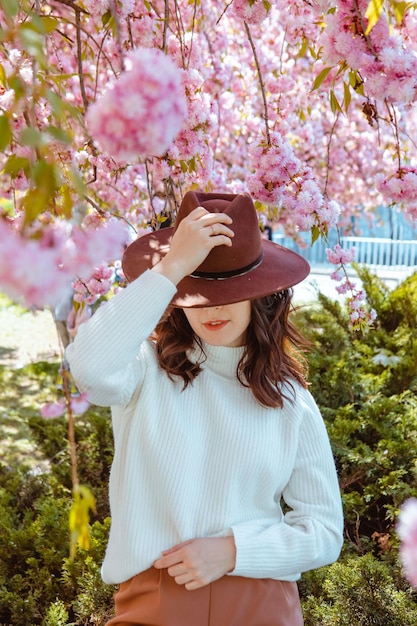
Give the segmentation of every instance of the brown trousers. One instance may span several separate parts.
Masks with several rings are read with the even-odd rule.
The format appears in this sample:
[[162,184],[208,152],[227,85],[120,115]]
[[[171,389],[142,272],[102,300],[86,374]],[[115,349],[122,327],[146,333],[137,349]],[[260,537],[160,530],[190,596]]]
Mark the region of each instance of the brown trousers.
[[121,584],[114,597],[115,603],[116,617],[107,622],[107,626],[304,626],[297,585],[293,583],[268,579],[254,579],[231,576],[225,576],[209,585],[196,590],[189,591],[176,583],[166,570],[158,570],[153,567]]

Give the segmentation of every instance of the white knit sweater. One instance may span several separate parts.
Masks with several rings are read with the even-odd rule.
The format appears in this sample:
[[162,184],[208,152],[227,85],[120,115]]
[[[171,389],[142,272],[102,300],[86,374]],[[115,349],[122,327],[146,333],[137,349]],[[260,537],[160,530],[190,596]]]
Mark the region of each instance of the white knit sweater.
[[[342,508],[336,472],[327,434],[319,411],[310,393],[296,384],[296,402],[286,402],[283,410],[262,407],[236,379],[236,367],[243,349],[205,346],[207,357],[200,375],[183,391],[182,380],[174,383],[159,366],[149,336],[175,293],[175,286],[166,278],[152,271],[147,271],[97,311],[89,321],[81,326],[74,342],[66,349],[71,371],[80,389],[89,393],[92,403],[112,407],[115,452],[110,481],[111,529],[102,574],[106,583],[119,583],[148,568],[163,550],[190,538],[233,535],[236,546],[236,566],[231,575],[296,581],[302,572],[337,560],[342,542]],[[281,497],[289,507],[285,515],[281,509]]]

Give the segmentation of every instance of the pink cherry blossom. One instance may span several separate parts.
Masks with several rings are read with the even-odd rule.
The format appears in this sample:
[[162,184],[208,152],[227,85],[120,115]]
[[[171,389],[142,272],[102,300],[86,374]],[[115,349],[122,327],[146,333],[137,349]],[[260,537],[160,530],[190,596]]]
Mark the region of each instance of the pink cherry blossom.
[[65,399],[61,397],[60,401],[48,403],[41,407],[40,411],[41,415],[44,419],[53,419],[64,415],[66,410],[66,406]]
[[396,203],[404,207],[405,211],[409,214],[412,219],[417,219],[417,167],[400,167],[395,173],[388,176],[381,174],[377,175],[375,180],[377,188],[383,195],[387,203]]
[[267,16],[269,11],[269,3],[264,0],[233,0],[231,7],[231,13],[240,19],[245,21],[250,24],[258,24],[264,20]]
[[341,248],[340,244],[336,244],[333,249],[327,248],[326,251],[326,255],[329,262],[335,265],[344,264],[349,263],[353,261],[355,256],[355,248],[353,247],[348,250],[344,250]]
[[415,100],[417,91],[417,55],[415,51],[404,46],[404,39],[399,33],[391,34],[386,16],[382,14],[372,30],[366,34],[367,19],[365,15],[367,4],[354,0],[339,0],[334,3],[336,10],[323,17],[326,27],[320,37],[323,62],[330,66],[346,63],[348,67],[360,71],[368,97],[383,101],[399,103],[408,103]]
[[135,2],[134,0],[88,0],[86,3],[89,10],[92,14],[96,16],[100,16],[104,14],[108,11],[111,11],[122,18],[125,18],[130,13],[134,10]]
[[[119,220],[113,219],[100,224],[100,228],[86,228],[74,227],[70,233],[66,225],[55,222],[43,227],[40,237],[24,237],[13,228],[13,223],[0,219],[0,283],[4,292],[10,297],[30,307],[43,308],[47,306],[55,306],[67,293],[68,287],[77,275],[84,276],[94,271],[94,267],[106,260],[119,258],[127,240],[127,226]],[[18,248],[20,254],[15,254]]]
[[400,539],[400,556],[404,570],[405,575],[413,587],[417,587],[417,498],[409,498],[402,506],[398,517],[397,532]]
[[79,396],[75,395],[71,397],[70,403],[71,409],[75,415],[79,415],[83,414],[87,411],[90,406],[90,402],[89,402],[87,393],[81,393]]
[[86,116],[87,125],[93,137],[101,149],[118,160],[128,162],[136,159],[140,156],[152,155],[159,156],[165,152],[183,125],[187,111],[186,100],[180,71],[170,58],[157,49],[139,48],[129,54],[125,62],[126,68],[119,78],[108,86],[107,90],[95,103],[90,106]]

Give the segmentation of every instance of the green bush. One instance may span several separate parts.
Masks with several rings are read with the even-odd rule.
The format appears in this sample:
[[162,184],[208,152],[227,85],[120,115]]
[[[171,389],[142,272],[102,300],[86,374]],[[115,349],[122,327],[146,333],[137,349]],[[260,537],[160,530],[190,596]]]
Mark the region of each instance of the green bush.
[[68,559],[69,549],[68,515],[71,502],[70,493],[55,481],[54,476],[34,476],[24,470],[11,470],[0,467],[0,508],[1,512],[0,555],[0,624],[18,626],[58,624],[65,614],[65,624],[102,624],[112,615],[112,588],[101,582],[100,566],[104,553],[110,522],[109,518],[93,523],[91,529],[91,543],[89,552],[79,551],[73,563]]
[[[349,332],[347,313],[343,306],[320,295],[314,305],[302,307],[296,312],[297,322],[314,345],[309,357],[311,389],[322,411],[333,447],[342,490],[345,516],[345,543],[338,563],[303,575],[299,584],[306,626],[411,626],[417,624],[417,596],[403,577],[398,558],[398,540],[394,527],[399,507],[406,498],[416,494],[417,458],[417,275],[411,277],[392,291],[366,270],[358,268],[369,301],[379,314],[373,329],[365,333]],[[59,364],[39,363],[14,371],[0,368],[1,410],[0,427],[15,431],[16,437],[24,445],[19,448],[12,436],[5,437],[0,474],[0,626],[101,626],[112,616],[114,588],[101,582],[100,569],[110,525],[107,490],[113,447],[109,410],[93,407],[76,421],[79,481],[91,489],[97,500],[97,510],[91,521],[91,545],[88,551],[79,550],[73,562],[69,560],[68,512],[71,502],[71,476],[66,419],[44,420],[39,415],[39,405],[54,398],[59,380]]]
[[[24,445],[5,451],[0,469],[0,626],[23,626],[102,625],[113,615],[112,596],[114,589],[101,581],[100,570],[110,525],[107,492],[107,485],[112,455],[112,435],[108,409],[93,407],[83,416],[76,419],[76,430],[79,480],[93,491],[97,505],[96,512],[91,522],[91,542],[89,553],[79,550],[73,562],[69,561],[69,533],[68,520],[72,490],[66,419],[44,420],[39,415],[40,405],[54,398],[59,380],[59,364],[38,363],[15,371],[0,368],[0,385],[2,389],[2,415],[1,426],[6,430],[12,428],[16,431],[16,440]],[[32,453],[27,448],[30,440]]]
[[304,596],[303,607],[306,626],[415,626],[417,622],[417,605],[410,592],[398,588],[386,564],[369,553],[359,557],[348,557],[326,568],[326,576],[319,581],[314,573],[310,576],[311,580],[304,585]]
[[307,626],[345,626],[374,625],[405,626],[417,623],[416,595],[403,578],[398,558],[398,539],[394,530],[399,507],[406,498],[416,494],[417,430],[417,273],[392,291],[364,268],[357,268],[369,301],[379,314],[374,327],[366,333],[348,331],[347,311],[339,304],[320,295],[315,306],[301,309],[297,314],[298,322],[314,345],[309,358],[311,388],[324,416],[335,456],[343,498],[345,518],[345,542],[340,560],[331,567],[304,575],[300,587]]

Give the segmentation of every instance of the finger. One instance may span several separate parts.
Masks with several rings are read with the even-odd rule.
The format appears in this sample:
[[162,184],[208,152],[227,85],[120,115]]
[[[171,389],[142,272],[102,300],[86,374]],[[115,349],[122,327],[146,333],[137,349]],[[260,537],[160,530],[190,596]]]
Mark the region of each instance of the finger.
[[162,551],[162,555],[166,555],[171,554],[192,543],[193,539],[191,539],[180,543],[173,546],[169,549]]
[[179,585],[185,585],[189,584],[193,582],[193,576],[186,572],[187,573],[174,577],[175,582]]
[[[190,585],[195,582],[190,574],[187,573],[181,576],[176,576],[174,579],[178,586],[179,585],[184,585],[188,589],[187,585]],[[197,587],[194,588],[197,589]]]
[[186,574],[187,570],[182,562],[173,566],[167,568],[167,570],[168,574],[172,577],[182,576]]
[[153,564],[155,568],[160,569],[167,568],[182,562],[181,558],[177,556],[174,552],[174,554],[167,555],[160,558],[156,560]]
[[184,584],[185,588],[190,591],[198,589],[206,585],[208,583],[201,582],[203,581],[191,580],[191,581]]
[[212,244],[212,248],[216,247],[221,245],[232,246],[232,241],[230,237],[229,236],[221,235],[217,235],[213,236],[210,236],[210,241]]
[[221,213],[216,213],[208,212],[204,210],[206,212],[199,217],[199,218],[204,225],[221,224],[231,224],[233,221],[231,217],[228,214],[220,212]]
[[210,225],[206,227],[209,231],[209,235],[211,236],[224,235],[230,238],[235,236],[234,235],[234,231],[229,228],[226,225],[222,224],[216,223]]
[[188,216],[183,219],[199,219],[203,216],[207,214],[209,215],[210,214],[204,207],[200,206],[191,211]]

